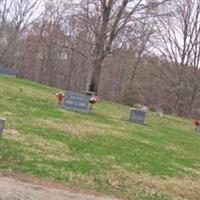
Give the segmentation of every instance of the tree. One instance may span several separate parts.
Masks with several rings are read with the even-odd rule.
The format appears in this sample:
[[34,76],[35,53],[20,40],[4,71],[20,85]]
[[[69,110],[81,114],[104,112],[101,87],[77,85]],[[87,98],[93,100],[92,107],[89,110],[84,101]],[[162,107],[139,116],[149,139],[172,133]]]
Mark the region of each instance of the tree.
[[87,7],[83,6],[83,8],[88,10],[87,15],[81,15],[83,16],[78,18],[87,24],[88,31],[93,34],[93,40],[88,41],[93,43],[93,54],[92,69],[91,78],[88,86],[88,90],[94,92],[98,92],[98,88],[102,64],[105,58],[114,51],[114,44],[117,40],[118,36],[124,34],[123,42],[117,44],[117,48],[120,48],[121,44],[122,46],[126,40],[126,36],[127,32],[134,32],[134,22],[138,21],[138,24],[140,19],[144,17],[143,13],[151,8],[153,9],[159,5],[166,2],[168,0],[158,1],[151,1],[139,0],[135,1],[129,0],[116,1],[112,0],[91,1],[87,0]]
[[176,0],[178,1],[173,1],[168,4],[168,9],[171,10],[171,14],[164,18],[162,17],[158,17],[157,24],[157,31],[158,35],[155,39],[155,43],[158,50],[160,52],[161,58],[160,60],[162,64],[159,69],[162,75],[163,79],[166,83],[171,85],[174,91],[175,98],[174,105],[174,112],[180,115],[191,115],[192,107],[199,91],[199,78],[200,56],[200,2],[197,0]]
[[8,65],[13,65],[15,62],[14,58],[17,57],[18,53],[20,53],[20,49],[18,52],[19,43],[18,45],[18,39],[23,37],[23,35],[28,28],[36,19],[38,17],[36,13],[33,17],[33,14],[37,10],[40,3],[40,1],[36,0],[11,0],[13,1],[5,0],[0,0],[0,43],[1,47],[0,56],[1,63],[4,63]]

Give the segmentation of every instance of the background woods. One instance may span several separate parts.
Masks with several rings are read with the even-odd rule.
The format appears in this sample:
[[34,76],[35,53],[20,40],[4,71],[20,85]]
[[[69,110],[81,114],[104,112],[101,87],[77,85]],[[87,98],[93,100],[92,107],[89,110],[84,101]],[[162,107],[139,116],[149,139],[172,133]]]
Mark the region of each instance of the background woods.
[[154,109],[161,106],[166,112],[186,116],[196,116],[200,115],[199,67],[200,61],[200,4],[198,0],[182,0],[172,1],[150,0],[146,1],[140,0],[135,1],[127,0],[114,1],[110,0],[85,0],[79,1],[39,0],[0,0],[0,65],[18,69],[18,76],[67,90],[82,91],[88,90],[96,92],[105,99],[129,105],[137,103],[143,103]]

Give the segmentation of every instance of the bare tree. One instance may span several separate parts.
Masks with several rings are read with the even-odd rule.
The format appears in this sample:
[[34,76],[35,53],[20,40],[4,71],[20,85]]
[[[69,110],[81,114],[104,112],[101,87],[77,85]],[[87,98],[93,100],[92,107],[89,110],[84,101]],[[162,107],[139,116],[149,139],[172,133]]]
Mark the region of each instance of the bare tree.
[[0,3],[0,33],[1,51],[0,58],[1,62],[7,62],[8,66],[9,65],[8,60],[10,60],[15,57],[20,51],[17,50],[18,46],[19,46],[18,41],[19,38],[24,36],[22,34],[26,31],[31,24],[35,21],[38,16],[35,11],[37,10],[39,5],[40,1],[36,0],[15,0],[11,1],[5,0],[1,0]]
[[[190,115],[192,108],[192,106],[199,91],[198,87],[199,83],[200,50],[200,2],[197,0],[177,0],[169,3],[167,8],[171,10],[171,14],[167,17],[158,17],[157,27],[158,34],[155,40],[156,46],[161,55],[162,67],[159,68],[161,73],[163,74],[163,79],[174,88],[176,98],[174,104],[174,111],[180,113],[183,109],[186,115]],[[185,97],[187,100],[184,101]]]
[[[87,89],[90,91],[97,92],[98,88],[101,70],[103,61],[107,56],[113,52],[114,48],[114,44],[120,34],[125,35],[127,32],[134,31],[134,27],[133,26],[134,22],[144,17],[143,13],[150,7],[154,8],[167,1],[152,1],[146,1],[140,0],[134,1],[128,0],[116,1],[112,0],[92,1],[87,0],[87,9],[89,6],[89,11],[87,15],[79,16],[80,20],[86,23],[88,30],[93,36],[91,42],[93,42],[93,54],[91,79]],[[123,45],[123,41],[121,44],[117,44],[119,49],[121,47],[118,45]]]

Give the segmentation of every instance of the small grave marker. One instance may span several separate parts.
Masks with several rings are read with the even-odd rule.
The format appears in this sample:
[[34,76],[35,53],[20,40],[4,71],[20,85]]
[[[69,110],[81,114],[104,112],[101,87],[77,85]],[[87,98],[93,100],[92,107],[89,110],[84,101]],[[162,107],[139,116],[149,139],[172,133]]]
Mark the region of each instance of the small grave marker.
[[3,131],[5,124],[6,119],[2,118],[0,118],[0,139],[1,139]]
[[200,132],[200,119],[193,119],[193,124],[195,125],[195,129],[199,134]]
[[200,132],[200,125],[197,125],[196,128],[196,130],[199,134]]
[[65,96],[62,104],[61,107],[64,108],[77,111],[86,112],[90,112],[91,110],[90,104],[89,101],[89,97],[80,93],[72,92],[65,92]]
[[164,113],[163,109],[159,108],[157,108],[156,111],[156,115],[161,118],[164,117]]
[[143,125],[145,117],[146,113],[146,111],[139,109],[130,109],[129,117],[129,121],[137,123],[142,123]]

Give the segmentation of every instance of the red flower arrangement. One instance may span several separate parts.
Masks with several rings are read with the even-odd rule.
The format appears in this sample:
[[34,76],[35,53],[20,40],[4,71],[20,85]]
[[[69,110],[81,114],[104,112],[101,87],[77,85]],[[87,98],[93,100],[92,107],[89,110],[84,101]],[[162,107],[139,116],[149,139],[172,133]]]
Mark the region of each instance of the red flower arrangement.
[[89,102],[92,104],[98,103],[96,102],[99,100],[97,96],[93,96],[89,98]]
[[56,94],[57,102],[59,105],[62,103],[65,96],[63,92],[60,92]]
[[198,119],[194,119],[193,122],[194,125],[199,126],[200,124],[200,120]]

